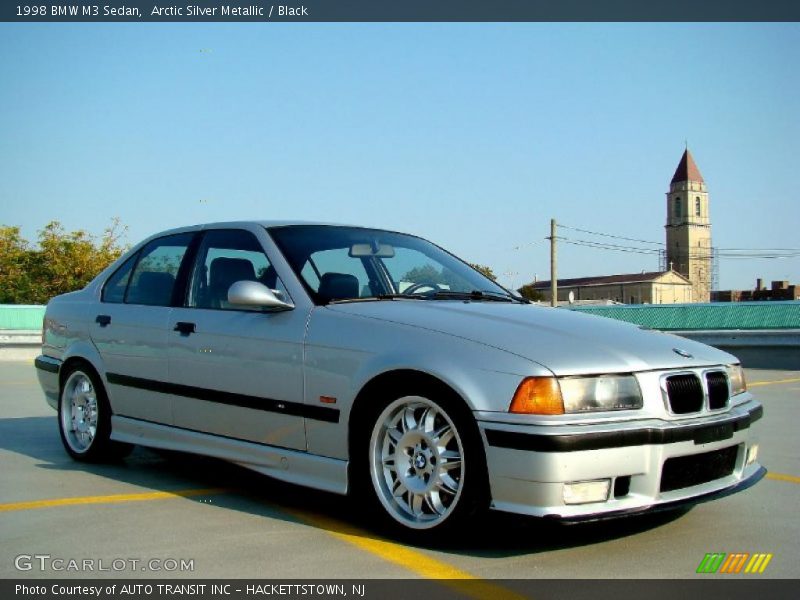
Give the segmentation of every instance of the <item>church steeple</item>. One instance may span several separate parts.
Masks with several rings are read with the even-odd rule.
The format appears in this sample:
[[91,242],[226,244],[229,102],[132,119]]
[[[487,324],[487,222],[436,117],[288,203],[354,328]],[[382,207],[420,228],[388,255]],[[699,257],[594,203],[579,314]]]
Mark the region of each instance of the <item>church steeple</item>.
[[694,182],[704,183],[704,180],[691,154],[687,148],[684,153],[675,172],[671,181],[671,184],[691,181]]
[[713,253],[711,242],[711,229],[707,188],[701,173],[687,147],[683,154],[670,183],[670,187],[667,198],[666,241],[666,264],[690,280],[693,286],[693,302],[709,302],[712,279]]

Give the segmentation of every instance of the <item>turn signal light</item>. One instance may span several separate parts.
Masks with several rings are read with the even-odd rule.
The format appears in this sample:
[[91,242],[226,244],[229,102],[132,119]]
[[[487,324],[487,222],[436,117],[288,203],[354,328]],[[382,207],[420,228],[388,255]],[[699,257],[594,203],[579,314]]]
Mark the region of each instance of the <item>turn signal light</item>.
[[523,380],[517,388],[508,411],[512,413],[547,415],[559,415],[564,414],[564,405],[558,381],[552,377],[530,377]]

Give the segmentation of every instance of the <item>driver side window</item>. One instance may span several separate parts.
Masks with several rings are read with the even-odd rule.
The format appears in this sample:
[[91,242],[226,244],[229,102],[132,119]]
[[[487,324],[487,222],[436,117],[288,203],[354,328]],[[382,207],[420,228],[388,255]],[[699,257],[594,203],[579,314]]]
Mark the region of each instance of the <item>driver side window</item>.
[[232,284],[238,281],[257,281],[269,288],[280,292],[283,288],[272,266],[258,241],[252,233],[242,230],[213,230],[206,233],[198,251],[193,273],[188,303],[189,307],[226,310],[258,310],[258,308],[235,307],[228,303],[228,291]]
[[372,295],[369,276],[361,258],[349,256],[349,248],[344,248],[324,250],[312,253],[301,272],[307,284],[315,291],[325,293],[326,288],[337,286],[343,289],[350,288],[342,297],[358,298]]

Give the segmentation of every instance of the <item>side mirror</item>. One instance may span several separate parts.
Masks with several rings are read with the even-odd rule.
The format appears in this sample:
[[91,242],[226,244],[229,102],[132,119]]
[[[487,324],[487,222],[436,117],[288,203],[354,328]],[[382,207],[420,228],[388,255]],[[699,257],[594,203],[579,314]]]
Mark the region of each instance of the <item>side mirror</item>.
[[278,298],[275,292],[259,282],[251,281],[237,281],[231,285],[228,291],[228,302],[234,306],[250,307],[269,308],[283,310],[291,310],[295,308],[293,304],[284,301]]

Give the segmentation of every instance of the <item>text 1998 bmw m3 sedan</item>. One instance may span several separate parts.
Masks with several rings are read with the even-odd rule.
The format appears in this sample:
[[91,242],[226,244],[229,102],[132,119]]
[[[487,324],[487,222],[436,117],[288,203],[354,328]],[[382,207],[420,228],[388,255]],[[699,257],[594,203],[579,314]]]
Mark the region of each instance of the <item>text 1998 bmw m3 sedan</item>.
[[368,499],[394,522],[414,530],[438,530],[486,508],[569,521],[591,520],[693,504],[747,488],[763,477],[751,426],[762,416],[762,406],[747,392],[742,370],[734,356],[704,345],[603,318],[528,304],[431,242],[409,235],[366,228],[279,222],[235,222],[182,228],[158,234],[139,244],[80,291],[54,298],[47,307],[42,355],[35,362],[47,400],[56,410],[65,450],[78,460],[95,460],[124,452],[132,443],[223,458],[289,482]]

